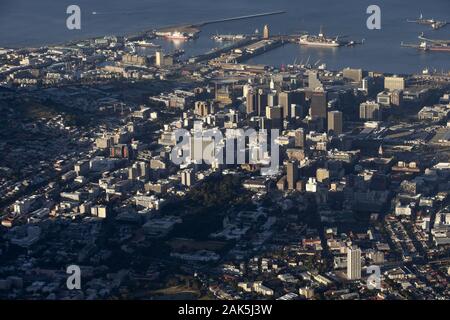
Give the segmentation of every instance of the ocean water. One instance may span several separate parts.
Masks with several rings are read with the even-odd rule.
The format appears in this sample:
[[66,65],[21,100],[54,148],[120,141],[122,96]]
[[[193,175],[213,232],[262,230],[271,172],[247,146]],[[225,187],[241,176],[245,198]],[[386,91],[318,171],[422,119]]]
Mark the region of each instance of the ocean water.
[[[229,0],[223,1],[213,0],[65,0],[0,0],[0,47],[38,46],[65,42],[89,37],[115,34],[122,35],[164,26],[273,11],[284,10],[286,14],[213,24],[203,27],[198,39],[184,43],[176,43],[161,42],[167,51],[182,48],[186,51],[186,57],[202,53],[221,45],[209,39],[216,33],[253,33],[257,29],[262,30],[264,24],[268,24],[272,34],[290,34],[302,32],[318,33],[321,25],[328,36],[346,36],[350,39],[360,41],[365,38],[364,46],[344,47],[335,49],[304,47],[294,44],[284,46],[254,58],[249,63],[269,64],[276,67],[296,62],[326,63],[329,69],[340,69],[347,66],[382,72],[403,73],[419,72],[425,68],[450,71],[450,53],[442,52],[423,52],[399,46],[401,42],[418,43],[417,36],[423,31],[429,38],[450,39],[450,25],[436,31],[429,27],[405,22],[409,18],[416,18],[422,13],[426,17],[450,21],[450,0],[334,0]],[[67,30],[66,25],[66,7],[72,4],[80,5],[82,15],[81,30]],[[381,6],[381,30],[368,30],[366,26],[367,17],[366,9],[371,3]]]

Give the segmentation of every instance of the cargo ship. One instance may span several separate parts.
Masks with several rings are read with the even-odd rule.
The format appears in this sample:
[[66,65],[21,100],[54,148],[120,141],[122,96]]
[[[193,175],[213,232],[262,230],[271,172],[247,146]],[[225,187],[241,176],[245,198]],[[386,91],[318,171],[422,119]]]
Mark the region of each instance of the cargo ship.
[[401,46],[406,47],[415,48],[419,50],[426,51],[435,51],[446,52],[450,52],[450,45],[444,44],[430,44],[424,41],[419,44],[420,45],[412,44],[406,44],[402,42],[401,45]]
[[450,52],[450,46],[449,46],[446,44],[438,44],[440,45],[433,44],[429,44],[426,42],[421,42],[419,46],[421,50],[428,51],[437,51]]
[[320,33],[316,36],[317,35],[304,35],[300,37],[299,42],[300,44],[305,45],[311,46],[326,47],[338,47],[342,45],[338,40],[337,38],[333,39],[334,38],[328,38],[326,37],[321,29]]

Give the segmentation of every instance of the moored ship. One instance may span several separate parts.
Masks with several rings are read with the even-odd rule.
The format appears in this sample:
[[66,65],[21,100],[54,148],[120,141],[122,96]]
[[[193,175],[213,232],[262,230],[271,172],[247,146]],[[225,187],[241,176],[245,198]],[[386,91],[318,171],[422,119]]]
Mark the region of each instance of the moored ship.
[[338,40],[337,38],[328,38],[326,37],[321,29],[320,33],[316,36],[317,35],[304,35],[300,37],[299,42],[300,44],[305,45],[311,46],[328,47],[337,47],[341,46],[341,44]]
[[420,42],[419,48],[425,51],[437,51],[450,52],[450,46],[446,44],[437,44],[439,45],[433,44],[429,44],[426,42],[422,42],[421,44]]
[[450,52],[450,45],[444,44],[430,44],[425,41],[424,41],[419,44],[407,44],[402,42],[401,45],[401,46],[406,47],[415,48],[419,50],[428,51],[435,51],[446,52]]

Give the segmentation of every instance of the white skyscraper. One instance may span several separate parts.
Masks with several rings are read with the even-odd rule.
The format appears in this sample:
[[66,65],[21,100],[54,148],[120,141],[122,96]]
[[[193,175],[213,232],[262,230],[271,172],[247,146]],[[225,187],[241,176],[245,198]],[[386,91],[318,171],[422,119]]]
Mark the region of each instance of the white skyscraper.
[[191,187],[194,181],[195,176],[192,170],[190,170],[192,169],[182,170],[181,175],[182,185],[189,187]]
[[356,280],[361,278],[361,250],[355,246],[352,247],[347,249],[347,278],[350,280]]

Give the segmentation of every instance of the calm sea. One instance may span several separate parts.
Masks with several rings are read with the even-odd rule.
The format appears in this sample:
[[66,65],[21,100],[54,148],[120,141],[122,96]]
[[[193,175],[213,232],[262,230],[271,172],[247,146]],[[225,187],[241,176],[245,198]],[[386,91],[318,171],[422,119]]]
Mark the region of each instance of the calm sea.
[[[450,25],[434,32],[428,27],[405,22],[407,18],[416,18],[422,13],[426,17],[450,21],[450,0],[309,0],[190,0],[7,0],[0,0],[0,47],[36,46],[57,43],[94,36],[118,34],[120,35],[168,25],[231,17],[277,10],[285,10],[286,14],[215,24],[204,27],[198,39],[177,46],[164,42],[165,49],[185,48],[187,56],[205,52],[220,45],[209,38],[216,33],[253,33],[257,29],[262,30],[264,24],[269,24],[272,34],[289,34],[303,32],[318,33],[321,25],[327,35],[334,36],[345,36],[358,41],[365,39],[365,44],[361,46],[332,49],[323,49],[301,47],[293,44],[282,47],[252,59],[251,63],[269,64],[277,67],[295,62],[326,63],[329,69],[339,69],[348,66],[383,72],[404,73],[420,72],[424,68],[450,71],[450,53],[428,53],[401,47],[400,42],[418,43],[417,37],[422,31],[429,37],[441,39],[450,39]],[[70,31],[66,28],[66,7],[71,4],[80,5],[82,12],[82,30]],[[382,10],[382,29],[373,31],[366,29],[366,8],[371,4],[378,4]]]

